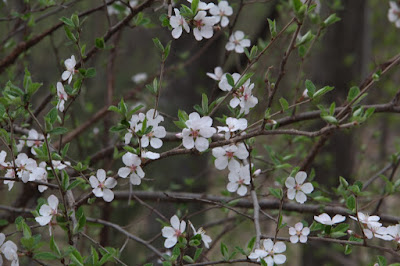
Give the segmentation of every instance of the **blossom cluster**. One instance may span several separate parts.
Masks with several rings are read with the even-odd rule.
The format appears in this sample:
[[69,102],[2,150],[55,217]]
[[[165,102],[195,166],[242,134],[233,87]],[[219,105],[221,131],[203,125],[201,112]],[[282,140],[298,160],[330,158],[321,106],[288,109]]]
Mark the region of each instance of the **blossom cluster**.
[[[166,239],[164,243],[165,248],[172,248],[178,243],[179,237],[185,237],[186,235],[185,231],[186,229],[186,223],[184,220],[180,221],[177,215],[175,215],[170,218],[170,225],[172,226],[164,226],[162,229],[162,236],[166,238]],[[199,235],[204,244],[205,248],[209,248],[209,245],[212,241],[211,237],[207,235],[204,229],[200,227],[197,231],[190,221],[189,222],[193,232],[193,236]]]

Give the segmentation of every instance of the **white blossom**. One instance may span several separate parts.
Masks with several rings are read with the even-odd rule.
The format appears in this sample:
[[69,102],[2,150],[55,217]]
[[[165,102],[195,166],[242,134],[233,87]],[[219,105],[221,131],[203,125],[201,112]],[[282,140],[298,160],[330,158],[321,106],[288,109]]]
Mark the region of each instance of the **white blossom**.
[[396,2],[392,1],[389,2],[390,6],[390,7],[388,11],[388,20],[391,22],[396,24],[394,25],[398,28],[400,28],[400,9]]
[[[256,107],[254,106],[258,104],[258,100],[253,94],[252,96],[252,91],[254,87],[254,83],[250,83],[250,79],[248,79],[240,88],[236,89],[230,102],[230,105],[233,109],[240,105],[240,113],[248,114],[251,108]],[[237,82],[235,79],[235,83]]]
[[89,178],[90,184],[91,185],[93,189],[92,191],[96,197],[101,197],[107,202],[111,202],[114,198],[114,194],[112,190],[111,189],[115,187],[117,185],[117,181],[114,178],[110,177],[106,178],[106,173],[104,169],[98,169],[97,172],[96,176],[92,176]]
[[26,142],[28,147],[32,147],[31,150],[32,154],[36,155],[36,152],[33,147],[40,148],[44,142],[44,136],[43,134],[39,134],[35,129],[31,129],[30,131],[29,129],[27,140]]
[[222,78],[224,74],[222,68],[218,66],[214,69],[214,73],[206,73],[207,76],[217,81],[220,81]]
[[235,50],[236,53],[242,53],[244,52],[244,48],[249,47],[250,47],[251,44],[249,39],[245,39],[245,36],[243,32],[241,31],[235,31],[229,38],[229,40],[225,47],[227,49],[226,50],[230,51]]
[[243,196],[247,193],[247,185],[250,185],[251,178],[249,165],[242,165],[230,171],[229,175],[228,176],[229,182],[227,185],[227,190],[230,192],[237,192],[238,195]]
[[59,111],[62,112],[64,111],[64,107],[65,103],[68,99],[68,95],[65,91],[63,86],[61,82],[57,82],[57,95],[59,100],[58,101],[57,106],[56,106]]
[[170,19],[170,24],[172,28],[173,28],[172,33],[173,38],[178,39],[181,35],[183,31],[183,28],[188,34],[190,31],[190,30],[189,26],[184,17],[180,15],[180,11],[176,8],[174,8],[175,16],[171,16]]
[[[218,85],[221,90],[224,91],[231,91],[233,87],[229,84],[226,73],[224,74],[221,79]],[[239,73],[234,73],[231,75],[234,81],[234,84],[236,84],[239,80],[241,76]]]
[[136,185],[140,185],[141,183],[141,179],[146,175],[140,166],[141,163],[141,159],[135,154],[128,152],[122,157],[123,164],[124,163],[127,167],[123,167],[118,170],[118,175],[123,178],[130,177],[130,180],[131,184]]
[[232,8],[227,1],[220,1],[218,4],[211,7],[209,11],[211,15],[213,15],[216,19],[216,23],[217,23],[221,22],[221,26],[224,27],[226,27],[229,23],[228,15],[229,16],[231,16],[233,14],[233,10]]
[[[19,265],[18,252],[17,254],[18,249],[15,243],[14,242],[9,240],[4,243],[6,237],[5,237],[4,233],[0,233],[0,250],[3,254],[7,260],[12,261],[11,266],[17,266]],[[3,260],[1,256],[0,257],[0,265],[3,265]]]
[[[49,181],[47,180],[48,174],[46,170],[46,164],[47,163],[43,162],[38,165],[40,166],[32,170],[31,174],[30,172],[29,180],[34,180],[46,183]],[[48,187],[45,185],[39,185],[38,188],[39,192],[43,193]]]
[[248,256],[250,260],[255,260],[260,261],[262,258],[266,262],[268,266],[273,266],[275,262],[277,265],[285,263],[286,259],[286,256],[282,254],[278,254],[278,253],[282,253],[286,251],[286,247],[285,243],[279,241],[275,243],[270,239],[264,239],[263,242],[263,248],[261,249],[256,249]]
[[136,74],[131,78],[133,82],[135,82],[137,84],[144,82],[147,78],[147,73],[138,73]]
[[35,179],[30,179],[30,174],[36,167],[37,169],[37,162],[34,160],[30,158],[24,153],[20,153],[15,160],[15,162],[17,170],[17,176],[22,179],[23,182],[25,183],[29,181],[33,181]]
[[146,159],[148,159],[155,160],[160,158],[160,154],[158,153],[153,152],[149,151],[147,151],[144,149],[142,149],[141,154],[141,158]]
[[129,122],[130,126],[130,127],[124,137],[125,143],[126,144],[130,143],[132,137],[134,132],[135,133],[138,132],[141,128],[142,127],[138,124],[141,122],[141,119],[138,114],[137,116],[136,113],[134,116],[133,114]]
[[164,243],[165,248],[170,248],[174,246],[177,242],[179,237],[185,232],[186,227],[186,223],[187,222],[183,221],[180,222],[178,217],[175,215],[171,217],[170,222],[171,226],[167,226],[163,227],[162,232],[162,236],[166,238],[165,242]]
[[346,220],[346,217],[338,214],[331,218],[328,214],[324,213],[318,216],[314,216],[314,220],[315,220],[320,223],[326,225],[332,225],[338,223],[340,223]]
[[7,155],[6,151],[2,150],[0,153],[0,170],[6,169],[9,165],[9,163],[5,161]]
[[189,220],[189,223],[194,233],[194,235],[200,235],[205,247],[208,248],[209,248],[209,243],[213,242],[212,241],[211,237],[207,235],[206,236],[206,232],[202,227],[197,230],[196,230],[193,225]]
[[[11,169],[7,169],[5,176],[5,177],[9,178],[13,178],[15,179],[17,177],[15,172],[14,169],[10,168]],[[8,185],[8,190],[10,191],[12,189],[15,182],[16,181],[8,180],[4,180],[4,184]]]
[[298,202],[302,204],[307,200],[306,194],[308,194],[312,192],[314,188],[312,184],[310,183],[304,183],[304,182],[307,177],[307,173],[303,171],[299,171],[296,175],[295,178],[291,177],[287,177],[285,184],[288,189],[287,193],[288,199],[293,200],[294,198]]
[[59,201],[57,197],[51,194],[48,198],[47,203],[49,204],[44,204],[40,207],[39,212],[40,216],[36,217],[35,220],[42,226],[44,226],[50,223],[53,217],[57,215],[57,212]]
[[[64,62],[65,68],[66,66],[66,72],[65,70],[62,74],[62,79],[63,81],[68,80],[68,84],[70,84],[72,80],[74,73],[75,75],[75,71],[76,61],[74,55],[72,55],[71,58],[66,59]],[[58,85],[57,86],[58,88]]]
[[200,114],[194,112],[189,115],[189,119],[185,123],[188,128],[184,128],[182,132],[183,142],[183,146],[187,149],[191,149],[194,147],[201,152],[205,151],[209,146],[208,138],[212,137],[212,135],[216,133],[216,129],[212,127],[212,118],[205,116],[200,118]]
[[214,17],[209,17],[205,16],[207,15],[206,11],[199,11],[195,17],[193,19],[194,26],[195,26],[193,30],[194,35],[197,41],[202,41],[203,37],[207,39],[211,38],[213,35],[213,27],[216,23],[216,21]]
[[161,122],[164,121],[164,118],[156,112],[155,116],[154,113],[155,109],[150,109],[146,114],[146,119],[147,126],[152,126],[152,128],[150,132],[142,136],[141,141],[141,146],[144,147],[148,147],[150,144],[153,148],[157,149],[161,147],[162,147],[163,143],[161,139],[165,137],[166,136],[166,132],[165,127],[157,125]]
[[398,244],[400,244],[400,224],[396,224],[398,225],[394,225],[386,227],[384,231],[383,229],[380,233],[375,234],[375,237],[385,240],[389,241],[393,241],[397,243]]
[[218,129],[218,133],[223,132],[225,132],[225,136],[224,134],[226,140],[230,139],[236,131],[242,131],[246,129],[248,124],[247,120],[245,118],[235,119],[237,118],[228,117],[226,120],[226,125],[228,125],[223,127],[219,126],[217,127]]
[[240,160],[244,160],[248,158],[249,154],[247,150],[245,145],[243,143],[240,143],[236,144],[228,145],[221,147],[217,147],[212,150],[212,154],[217,159],[213,162],[215,163],[215,167],[219,170],[224,170],[228,165],[230,170],[231,170],[238,167],[239,166],[239,162],[234,158],[236,158]]
[[302,243],[306,243],[307,241],[307,236],[309,235],[310,231],[311,230],[307,227],[304,227],[302,223],[300,222],[298,223],[296,223],[294,227],[290,227],[289,230],[289,234],[291,235],[290,239],[291,243],[296,243],[300,241]]

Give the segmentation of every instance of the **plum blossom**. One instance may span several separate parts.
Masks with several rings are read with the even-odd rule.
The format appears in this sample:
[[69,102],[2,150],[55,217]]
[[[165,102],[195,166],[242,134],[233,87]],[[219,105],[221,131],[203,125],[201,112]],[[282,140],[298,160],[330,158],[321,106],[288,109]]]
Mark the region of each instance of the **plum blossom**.
[[[46,170],[46,164],[45,162],[41,162],[37,168],[33,169],[31,173],[30,172],[29,180],[32,181],[34,180],[46,183],[49,181],[47,180],[48,174]],[[45,185],[39,185],[38,188],[39,192],[43,193],[48,187]]]
[[140,121],[141,123],[141,119],[138,114],[137,116],[136,113],[134,116],[133,114],[129,122],[130,126],[130,127],[124,137],[125,143],[126,144],[130,143],[131,140],[134,133],[138,132],[141,128],[141,127],[139,124]]
[[[65,70],[62,74],[62,79],[63,81],[68,80],[68,84],[70,84],[72,80],[74,73],[75,75],[76,69],[75,71],[76,61],[74,55],[72,55],[71,58],[66,59],[64,62],[65,68],[66,66],[66,72]],[[57,86],[58,88],[58,85]]]
[[106,174],[105,170],[101,169],[98,169],[97,172],[96,176],[92,176],[89,178],[90,184],[91,185],[93,189],[92,191],[96,197],[101,197],[107,202],[111,202],[114,198],[114,194],[111,189],[115,187],[117,185],[117,181],[113,178],[109,176],[106,180]]
[[249,155],[248,151],[243,143],[239,143],[239,144],[228,145],[221,147],[217,147],[212,150],[212,154],[216,159],[214,163],[215,163],[215,167],[219,170],[224,170],[227,166],[231,170],[239,167],[239,163],[235,158],[242,160],[246,159]]
[[194,233],[194,235],[200,235],[205,247],[208,248],[209,248],[209,243],[213,242],[212,241],[211,237],[207,235],[206,236],[206,232],[202,227],[197,230],[196,230],[193,225],[189,220],[189,223]]
[[216,127],[218,128],[218,133],[223,132],[225,132],[225,136],[224,134],[226,140],[230,139],[236,131],[242,131],[246,129],[247,127],[248,122],[247,121],[245,118],[235,119],[237,118],[228,117],[225,122],[227,126],[222,127],[220,126]]
[[[236,89],[230,102],[230,105],[233,109],[240,105],[240,113],[243,114],[247,114],[249,113],[251,108],[256,107],[254,106],[258,104],[258,100],[253,94],[252,96],[252,91],[254,87],[254,83],[250,83],[250,82],[249,78],[240,88]],[[237,82],[235,79],[235,83]]]
[[230,51],[235,50],[236,53],[243,53],[245,47],[250,47],[251,44],[249,39],[245,39],[245,35],[244,35],[243,31],[235,31],[229,38],[229,40],[225,47],[227,49],[226,50]]
[[6,169],[8,166],[9,165],[8,162],[5,161],[7,155],[6,151],[2,150],[0,153],[0,170]]
[[382,230],[379,235],[379,233],[375,234],[375,237],[388,241],[394,241],[399,244],[400,244],[400,224],[396,224],[398,225],[394,225],[386,227],[385,230]]
[[400,28],[400,9],[396,2],[392,1],[389,2],[390,6],[390,7],[388,11],[388,20],[391,22],[396,24],[394,25],[398,28]]
[[145,150],[146,149],[142,149],[141,152],[141,158],[146,159],[148,159],[155,160],[160,158],[160,154],[158,153],[153,152]]
[[201,152],[205,151],[209,146],[208,138],[212,137],[212,135],[216,133],[216,129],[212,127],[212,119],[208,116],[200,117],[199,113],[194,112],[189,115],[189,119],[185,123],[188,128],[184,128],[182,132],[183,142],[183,146],[187,149],[191,149],[194,147]]
[[141,162],[141,159],[135,154],[128,152],[126,154],[122,156],[122,160],[126,167],[123,167],[118,170],[118,175],[123,178],[126,178],[129,174],[131,184],[136,185],[140,185],[141,183],[141,179],[146,175],[140,166]]
[[161,139],[165,137],[166,135],[166,131],[164,127],[157,125],[161,122],[164,121],[164,118],[156,112],[154,116],[155,109],[150,109],[146,114],[146,119],[147,126],[152,126],[152,130],[148,133],[142,136],[141,141],[141,146],[144,147],[148,147],[150,144],[153,148],[157,149],[161,147],[162,147],[163,143]]
[[[10,168],[11,169],[7,169],[5,176],[5,177],[9,178],[13,178],[15,179],[17,177],[15,172],[14,169]],[[8,180],[4,180],[4,184],[8,185],[8,190],[10,191],[12,189],[15,182],[16,181]]]
[[57,212],[59,201],[57,197],[51,194],[48,198],[47,203],[49,204],[44,204],[40,207],[39,212],[40,216],[36,217],[35,220],[42,226],[44,226],[50,223],[51,224],[52,217],[57,215]]
[[259,261],[262,259],[266,262],[268,266],[273,266],[275,262],[277,265],[285,263],[286,259],[286,256],[282,254],[278,254],[278,253],[282,253],[286,251],[286,246],[284,242],[279,241],[275,243],[270,239],[264,239],[263,244],[263,248],[261,249],[256,249],[248,256],[250,260],[255,260]]
[[35,179],[30,179],[30,174],[36,167],[37,169],[37,165],[36,161],[30,158],[24,153],[20,153],[15,160],[15,164],[17,169],[17,176],[22,179],[23,182],[26,183],[29,181],[33,181]]
[[346,217],[338,214],[331,218],[328,214],[324,213],[318,216],[314,216],[314,220],[315,220],[320,223],[326,225],[332,225],[338,223],[340,223],[346,220]]
[[217,23],[221,22],[221,26],[224,27],[226,27],[229,23],[228,15],[229,16],[231,16],[233,14],[233,10],[232,8],[227,1],[220,1],[218,4],[211,7],[209,11],[211,15],[213,15],[216,19],[216,23]]
[[43,134],[39,134],[35,129],[31,129],[28,133],[27,142],[27,146],[32,148],[31,149],[32,154],[36,155],[36,150],[35,152],[34,147],[39,148],[44,142],[44,136]]
[[177,242],[179,237],[185,232],[186,227],[186,223],[187,222],[183,221],[180,222],[178,217],[175,215],[171,217],[170,222],[171,226],[167,226],[163,227],[162,232],[162,236],[166,238],[166,239],[164,243],[165,248],[170,248],[174,246]]
[[183,28],[188,34],[190,31],[190,30],[189,26],[184,17],[180,15],[180,11],[176,8],[174,8],[175,16],[171,16],[170,19],[170,24],[172,28],[173,28],[172,33],[173,38],[178,39],[181,35],[183,31]]
[[311,230],[307,227],[304,227],[302,223],[301,222],[297,222],[294,227],[290,227],[289,230],[289,234],[291,235],[290,239],[291,243],[296,243],[300,241],[302,243],[306,243],[307,241],[307,236],[309,235],[310,231]]
[[206,73],[207,76],[217,81],[220,81],[222,78],[224,74],[222,68],[218,66],[214,69],[214,73]]
[[288,199],[293,200],[294,198],[298,202],[302,204],[307,200],[306,194],[308,194],[312,192],[314,188],[312,184],[310,183],[304,183],[304,182],[307,177],[307,173],[303,171],[299,171],[296,175],[294,179],[292,176],[287,178],[285,184],[288,189],[287,193]]
[[231,170],[228,176],[229,182],[227,185],[227,190],[230,192],[234,192],[236,191],[238,195],[243,196],[247,193],[247,185],[250,185],[251,178],[250,173],[249,165],[243,165]]
[[[7,260],[12,261],[11,266],[18,266],[19,264],[18,254],[17,253],[18,249],[15,243],[14,242],[9,240],[4,243],[5,239],[6,238],[4,233],[0,233],[0,250],[4,255]],[[3,259],[0,255],[0,265],[3,265]]]
[[207,39],[211,38],[213,35],[213,27],[216,23],[216,19],[213,17],[209,17],[205,16],[207,15],[206,11],[199,11],[195,17],[193,19],[194,27],[193,31],[196,41],[200,41],[204,38],[203,37]]
[[[64,161],[64,162],[57,160],[52,160],[52,164],[54,168],[60,170],[64,169],[69,166],[71,166],[71,163],[68,161]],[[50,169],[52,168],[47,168]]]
[[136,74],[131,78],[134,83],[138,84],[144,82],[147,78],[147,73],[138,73]]
[[64,110],[64,105],[65,103],[68,99],[68,95],[65,91],[63,86],[61,82],[57,82],[57,95],[59,100],[57,104],[57,109],[61,112],[65,111]]

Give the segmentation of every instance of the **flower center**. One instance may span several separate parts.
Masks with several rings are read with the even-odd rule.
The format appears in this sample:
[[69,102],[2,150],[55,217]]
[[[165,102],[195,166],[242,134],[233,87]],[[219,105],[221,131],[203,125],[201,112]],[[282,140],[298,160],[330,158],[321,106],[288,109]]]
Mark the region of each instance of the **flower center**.
[[229,159],[233,158],[234,154],[233,152],[226,152],[226,155]]
[[135,172],[137,168],[137,166],[133,165],[129,167],[131,170],[131,172]]
[[200,28],[203,27],[205,25],[202,20],[198,20],[196,22],[195,20],[195,25],[198,29],[202,29]]
[[175,236],[178,237],[182,235],[182,232],[180,230],[176,229],[175,232]]
[[301,185],[297,184],[296,184],[294,188],[295,188],[296,192],[297,191],[301,190]]
[[192,128],[190,136],[191,135],[195,140],[199,135],[199,130],[193,130]]
[[103,189],[105,187],[104,183],[100,182],[98,186],[99,188]]

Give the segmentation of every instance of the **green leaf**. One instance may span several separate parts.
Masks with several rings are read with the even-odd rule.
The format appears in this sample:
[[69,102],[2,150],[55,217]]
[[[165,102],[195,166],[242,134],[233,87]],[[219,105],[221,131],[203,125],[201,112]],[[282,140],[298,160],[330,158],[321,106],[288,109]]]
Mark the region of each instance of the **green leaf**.
[[163,54],[164,52],[164,46],[163,46],[158,38],[153,38],[153,40],[152,38],[153,42],[157,49],[159,49]]
[[353,195],[349,196],[346,200],[346,205],[349,210],[353,212],[355,211],[356,204],[356,200],[354,196],[355,195]]
[[54,239],[54,236],[51,236],[50,243],[50,249],[59,256],[61,256],[62,255],[60,250]]
[[77,40],[77,39],[73,33],[71,31],[68,26],[64,26],[64,28],[66,35],[68,38],[69,39],[74,42],[78,41]]
[[50,134],[53,135],[60,135],[64,134],[68,132],[68,129],[67,129],[63,127],[58,127],[53,129],[47,132]]
[[236,86],[234,87],[239,88],[249,79],[255,74],[253,73],[248,73],[246,74],[240,78],[240,79],[236,85]]
[[199,1],[200,0],[193,0],[191,4],[191,9],[193,13],[196,13],[197,9],[198,9]]
[[74,24],[71,19],[64,17],[60,18],[60,20],[65,24],[69,26],[74,27]]
[[315,38],[315,35],[310,31],[309,30],[306,34],[301,37],[301,39],[295,44],[298,46],[306,44]]
[[306,80],[305,82],[305,86],[308,92],[308,96],[311,98],[312,98],[317,89],[316,88],[312,81],[310,80]]
[[314,98],[322,96],[328,92],[334,89],[334,87],[326,86],[316,92],[313,96]]
[[207,95],[203,93],[202,96],[202,106],[203,112],[204,114],[208,114],[208,100]]
[[279,100],[280,103],[283,111],[285,111],[289,108],[289,104],[286,99],[285,100],[282,96]]
[[178,121],[173,121],[176,126],[181,129],[183,129],[187,127],[185,123],[186,122]]
[[256,239],[256,237],[253,237],[253,239],[252,237],[247,245],[247,248],[248,252],[251,252],[253,249],[255,245]]
[[228,72],[226,75],[227,80],[229,85],[232,86],[233,89],[235,87],[235,83],[233,78]]
[[387,261],[385,257],[381,256],[379,256],[377,257],[379,266],[385,266],[387,265]]
[[74,13],[71,17],[71,20],[76,28],[79,28],[80,24],[79,21],[79,17],[75,14]]
[[33,257],[34,259],[41,260],[58,260],[59,258],[60,257],[50,252],[38,252],[40,253],[36,253]]
[[221,241],[220,249],[221,253],[225,260],[227,260],[229,257],[228,249],[226,245],[222,242]]
[[88,68],[85,75],[86,78],[92,78],[96,76],[96,70],[93,68]]
[[282,199],[283,195],[283,192],[281,188],[275,188],[269,187],[269,193],[275,197],[279,199]]
[[267,20],[268,20],[269,27],[271,35],[271,38],[275,38],[277,34],[276,27],[276,22],[274,19],[273,21],[268,18]]
[[337,119],[333,116],[329,115],[325,115],[325,116],[320,117],[327,122],[331,124],[336,124],[338,123]]
[[326,27],[331,25],[341,20],[341,18],[337,17],[336,13],[332,14],[326,19],[325,20],[322,24],[323,27]]
[[359,95],[360,91],[360,89],[356,86],[352,86],[354,87],[351,87],[348,93],[347,100],[347,102],[350,102]]
[[198,261],[197,260],[200,256],[202,254],[203,248],[197,248],[195,254],[193,258],[194,261]]
[[105,45],[104,38],[100,37],[102,38],[96,38],[95,42],[95,46],[100,49],[104,49],[105,47]]
[[350,245],[346,245],[345,248],[344,254],[347,255],[351,254],[352,252],[352,246]]
[[183,258],[186,262],[193,263],[195,262],[190,256],[186,255],[184,255]]

